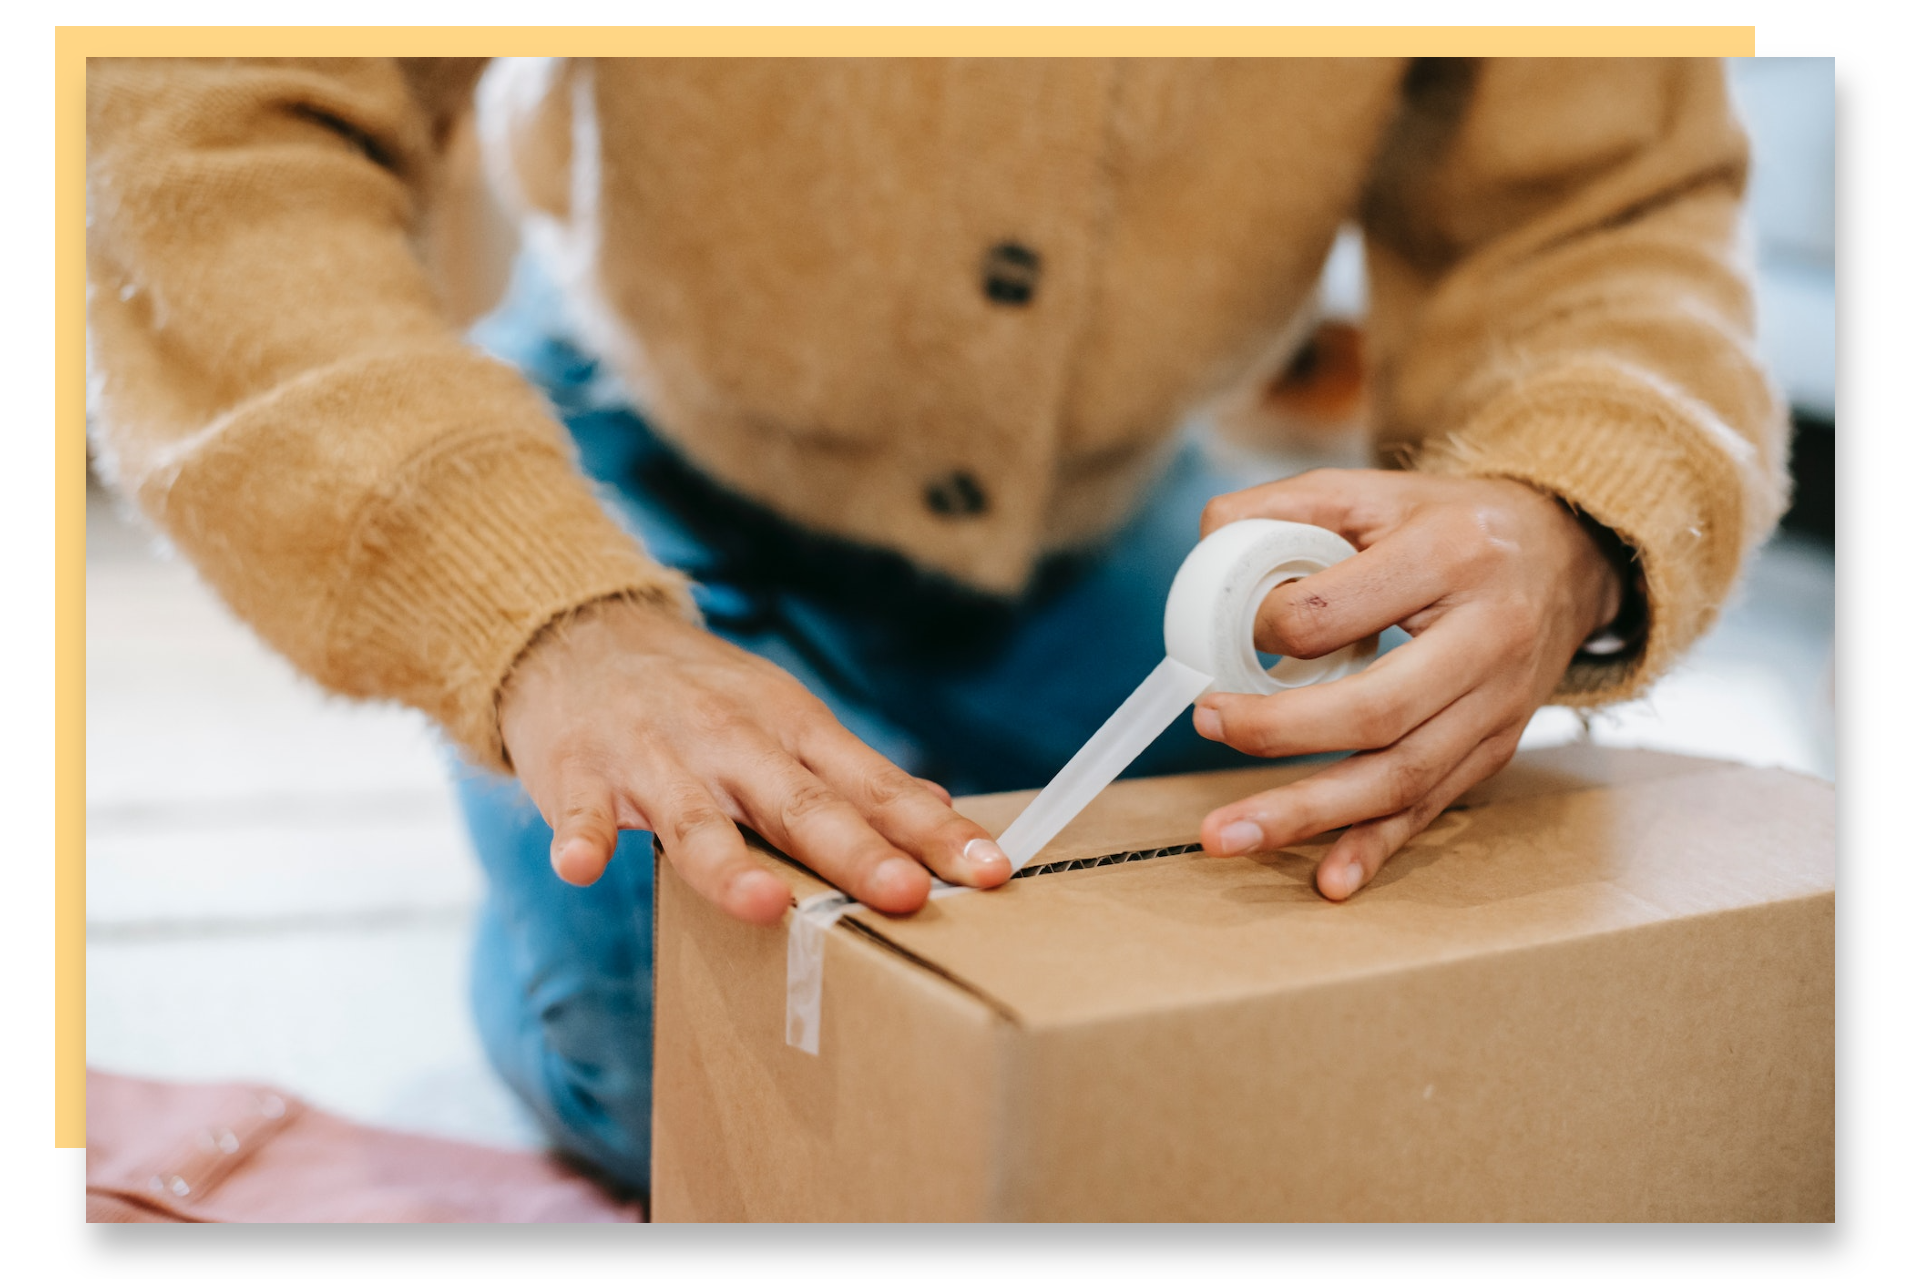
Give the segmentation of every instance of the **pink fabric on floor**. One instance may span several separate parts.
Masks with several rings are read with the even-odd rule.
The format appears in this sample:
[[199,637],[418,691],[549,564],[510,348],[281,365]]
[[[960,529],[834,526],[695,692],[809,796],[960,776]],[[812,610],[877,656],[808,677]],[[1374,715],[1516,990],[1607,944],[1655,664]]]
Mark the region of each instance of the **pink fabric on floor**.
[[87,1080],[87,1213],[88,1221],[352,1222],[644,1222],[644,1206],[615,1199],[595,1183],[544,1153],[515,1151],[359,1125],[318,1110],[279,1089],[243,1083],[175,1084],[135,1079],[89,1069]]

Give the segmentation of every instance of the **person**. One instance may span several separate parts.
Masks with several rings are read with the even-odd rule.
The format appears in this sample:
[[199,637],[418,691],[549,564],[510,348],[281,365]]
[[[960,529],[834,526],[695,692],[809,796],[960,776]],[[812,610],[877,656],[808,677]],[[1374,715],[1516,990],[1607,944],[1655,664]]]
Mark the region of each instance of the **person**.
[[[1597,706],[1637,695],[1701,633],[1784,504],[1784,414],[1753,354],[1751,296],[1737,238],[1748,151],[1717,62],[1689,60],[353,60],[94,61],[88,72],[89,331],[96,444],[105,471],[250,626],[327,689],[421,708],[462,754],[461,802],[489,883],[473,962],[476,1015],[491,1059],[563,1146],[636,1187],[649,1177],[652,845],[719,910],[766,925],[784,917],[788,891],[748,857],[744,827],[880,911],[914,911],[937,877],[990,888],[1011,872],[990,834],[952,809],[949,792],[1041,785],[1159,657],[1159,611],[1174,570],[1199,532],[1256,515],[1325,525],[1360,549],[1344,564],[1271,593],[1256,630],[1263,650],[1312,657],[1397,624],[1413,638],[1348,680],[1261,697],[1209,694],[1134,767],[1147,774],[1322,752],[1354,753],[1306,779],[1223,806],[1202,829],[1208,854],[1267,852],[1343,827],[1316,872],[1324,896],[1344,901],[1463,790],[1501,768],[1539,705]],[[1236,492],[1177,431],[1189,413],[1295,349],[1328,246],[1347,221],[1366,237],[1375,468],[1310,473]],[[528,245],[504,305],[468,338],[446,313],[433,245],[446,208],[446,152],[470,105],[492,178]]]

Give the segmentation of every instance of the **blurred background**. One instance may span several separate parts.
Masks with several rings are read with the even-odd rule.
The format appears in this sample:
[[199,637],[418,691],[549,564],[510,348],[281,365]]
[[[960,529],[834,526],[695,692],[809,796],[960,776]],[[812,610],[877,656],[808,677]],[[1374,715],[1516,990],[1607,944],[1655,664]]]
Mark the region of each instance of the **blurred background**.
[[[333,700],[299,678],[101,490],[89,490],[87,585],[87,1055],[96,1067],[157,1078],[268,1080],[359,1120],[507,1145],[536,1145],[537,1134],[487,1068],[469,1022],[465,984],[468,922],[481,888],[445,784],[439,745],[425,721],[409,711]],[[1716,629],[1644,700],[1582,720],[1564,709],[1542,709],[1523,746],[1578,738],[1729,758],[1833,778],[1834,461],[1834,79],[1831,59],[1754,59],[1730,63],[1733,92],[1754,139],[1751,215],[1763,355],[1794,408],[1796,502]],[[1307,352],[1189,427],[1250,483],[1317,465],[1364,465],[1357,386],[1366,282],[1357,240],[1337,246],[1323,283],[1325,323]],[[481,216],[472,234],[507,252],[500,227]]]

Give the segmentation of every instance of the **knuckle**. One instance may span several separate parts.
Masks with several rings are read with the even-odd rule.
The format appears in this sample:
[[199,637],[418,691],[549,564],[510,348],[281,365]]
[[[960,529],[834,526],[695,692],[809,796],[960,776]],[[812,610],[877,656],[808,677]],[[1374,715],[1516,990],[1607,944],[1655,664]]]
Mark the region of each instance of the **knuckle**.
[[1328,602],[1319,592],[1304,588],[1297,591],[1280,593],[1277,608],[1270,602],[1266,609],[1267,629],[1282,651],[1291,656],[1308,658],[1321,656],[1326,648],[1326,624],[1324,620]]
[[798,784],[783,797],[780,809],[781,820],[788,830],[804,825],[826,814],[842,803],[840,797],[823,784],[816,782]]
[[1244,753],[1263,757],[1280,754],[1283,746],[1279,731],[1266,717],[1257,711],[1253,714],[1239,715],[1222,710],[1222,736],[1227,744]]
[[1438,514],[1439,545],[1443,548],[1446,562],[1455,573],[1477,575],[1498,564],[1501,558],[1501,544],[1490,526],[1490,515],[1484,508],[1470,505],[1448,506]]
[[878,766],[862,773],[859,777],[860,794],[865,806],[870,809],[887,809],[899,804],[930,796],[924,787],[904,773],[889,766]]
[[1436,794],[1430,792],[1403,810],[1401,820],[1382,825],[1393,828],[1393,843],[1396,848],[1415,837],[1428,828],[1444,808],[1444,804]]
[[1477,532],[1478,554],[1482,563],[1494,566],[1506,566],[1521,557],[1521,541],[1510,514],[1493,506],[1479,506],[1472,509],[1473,521]]
[[668,785],[662,797],[661,810],[668,815],[667,832],[677,841],[682,841],[726,821],[706,788],[689,779]]
[[1393,812],[1403,811],[1412,807],[1430,791],[1429,771],[1423,764],[1410,760],[1395,760],[1388,764],[1385,792],[1387,802]]
[[1277,833],[1265,821],[1259,824],[1268,832],[1267,839],[1272,843],[1277,835],[1292,843],[1326,831],[1338,825],[1331,796],[1317,788],[1309,788],[1298,794],[1287,798],[1277,808],[1281,821],[1273,825],[1281,828]]
[[1380,749],[1389,746],[1401,737],[1402,728],[1400,707],[1383,693],[1368,691],[1361,696],[1351,714],[1351,723],[1360,747],[1371,749]]
[[804,722],[810,730],[821,731],[844,730],[825,702],[788,673],[782,670],[783,684],[778,692],[782,698],[782,711]]
[[1478,540],[1470,538],[1459,541],[1456,545],[1455,567],[1462,576],[1476,580],[1484,577],[1492,566],[1488,548]]
[[684,843],[697,836],[716,829],[727,820],[712,806],[698,806],[690,808],[676,810],[670,823],[670,834],[676,843]]
[[557,826],[570,826],[589,823],[597,825],[610,824],[612,817],[611,807],[605,799],[596,797],[571,797],[562,805]]
[[1254,731],[1246,730],[1237,737],[1229,736],[1227,743],[1244,754],[1264,758],[1275,758],[1289,753],[1279,741],[1277,735],[1265,730]]
[[744,718],[734,703],[729,699],[711,695],[695,697],[687,713],[689,725],[693,733],[704,739],[728,738],[737,733],[744,726]]
[[1539,624],[1534,608],[1522,595],[1512,594],[1489,600],[1481,617],[1486,643],[1510,665],[1522,664],[1531,654],[1540,632]]
[[667,782],[660,797],[668,808],[675,810],[705,808],[712,807],[712,800],[707,788],[690,777],[681,777]]
[[773,732],[774,739],[787,745],[790,754],[804,758],[845,757],[848,752],[874,754],[861,739],[844,725],[825,702],[803,687],[796,687],[792,697],[776,704],[773,714],[762,722],[776,727]]
[[605,750],[597,738],[584,732],[575,731],[563,734],[552,743],[548,752],[548,758],[552,766],[563,774],[573,776],[591,776],[600,772],[604,764]]

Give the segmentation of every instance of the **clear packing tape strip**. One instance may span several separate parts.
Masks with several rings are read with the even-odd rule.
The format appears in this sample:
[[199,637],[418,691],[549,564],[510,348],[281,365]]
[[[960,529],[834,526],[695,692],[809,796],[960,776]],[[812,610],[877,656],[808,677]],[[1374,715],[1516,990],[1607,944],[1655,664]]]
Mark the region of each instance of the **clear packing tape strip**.
[[[1260,604],[1275,586],[1316,573],[1356,553],[1340,535],[1315,526],[1257,518],[1226,525],[1199,543],[1182,564],[1168,595],[1164,627],[1166,657],[997,839],[1016,872],[1022,869],[1202,694],[1217,691],[1261,695],[1332,681],[1365,667],[1376,651],[1373,638],[1313,660],[1283,657],[1269,667],[1254,648],[1253,629]],[[827,891],[802,900],[790,915],[788,942],[787,1044],[818,1054],[826,934],[840,918],[861,905],[842,892]],[[936,880],[933,897],[971,890]]]

